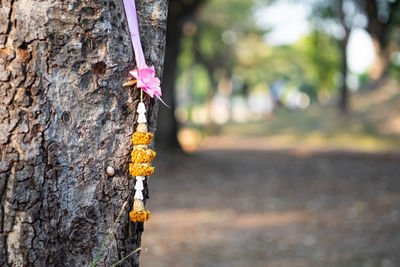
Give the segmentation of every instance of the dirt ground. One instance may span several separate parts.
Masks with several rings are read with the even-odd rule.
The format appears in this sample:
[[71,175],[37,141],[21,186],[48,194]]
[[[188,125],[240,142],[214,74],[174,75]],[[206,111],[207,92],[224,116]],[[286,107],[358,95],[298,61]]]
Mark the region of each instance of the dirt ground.
[[369,154],[333,151],[329,152],[314,151],[242,149],[205,149],[189,155],[171,155],[160,152],[155,163],[156,172],[150,179],[150,198],[147,206],[152,212],[152,217],[145,225],[140,259],[142,267],[177,266],[247,266],[296,267],[300,266],[381,267],[400,267],[400,156],[395,154]]

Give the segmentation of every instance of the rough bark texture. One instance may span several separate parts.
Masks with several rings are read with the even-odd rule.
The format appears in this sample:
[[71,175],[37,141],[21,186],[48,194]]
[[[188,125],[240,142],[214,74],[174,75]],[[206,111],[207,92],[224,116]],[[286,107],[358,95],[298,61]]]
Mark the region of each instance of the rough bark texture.
[[[128,80],[128,70],[134,66],[133,53],[123,8],[122,1],[66,1],[2,0],[0,4],[0,193],[1,200],[0,217],[0,266],[86,266],[91,264],[124,202],[132,202],[133,179],[128,176],[127,170],[131,146],[130,137],[134,130],[135,108],[138,101],[138,94],[121,87],[122,82]],[[138,15],[145,56],[149,64],[155,65],[158,76],[162,74],[165,44],[167,9],[167,0],[136,0]],[[108,266],[140,245],[142,225],[129,222],[127,208],[98,266]],[[158,103],[146,97],[150,130],[155,131]],[[126,261],[125,266],[138,266],[138,254]],[[116,170],[115,176],[109,178],[104,171],[107,166],[113,166]]]

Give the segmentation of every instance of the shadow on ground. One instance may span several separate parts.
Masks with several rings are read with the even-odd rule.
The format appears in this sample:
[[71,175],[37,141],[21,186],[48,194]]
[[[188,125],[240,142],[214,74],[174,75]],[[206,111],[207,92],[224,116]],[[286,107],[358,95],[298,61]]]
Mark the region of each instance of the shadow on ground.
[[145,227],[142,244],[141,267],[174,266],[267,266],[276,267],[318,266],[391,267],[400,266],[400,156],[395,154],[370,154],[314,151],[222,149],[216,150],[205,149],[189,155],[171,155],[159,153],[156,174],[150,178],[150,198],[147,204],[153,215]]

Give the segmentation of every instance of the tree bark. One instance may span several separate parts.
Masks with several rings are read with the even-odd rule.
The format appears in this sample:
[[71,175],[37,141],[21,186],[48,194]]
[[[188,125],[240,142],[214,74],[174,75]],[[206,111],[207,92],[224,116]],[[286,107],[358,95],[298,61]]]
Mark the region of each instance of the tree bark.
[[[133,198],[133,180],[127,173],[130,152],[132,148],[130,140],[134,129],[138,93],[122,88],[121,84],[129,79],[128,71],[134,67],[133,54],[122,1],[66,1],[2,0],[0,4],[0,193],[1,200],[0,217],[0,266],[89,266],[98,252],[124,202],[128,200],[130,209]],[[167,0],[137,0],[138,17],[143,45],[147,62],[155,66],[158,76],[162,75],[166,30]],[[129,222],[127,208],[120,220],[97,266],[109,266],[139,246],[144,225]],[[150,130],[155,132],[158,103],[146,96],[145,100]],[[138,253],[125,262],[124,266],[138,266]],[[107,176],[105,170],[108,165],[116,169],[115,176]]]

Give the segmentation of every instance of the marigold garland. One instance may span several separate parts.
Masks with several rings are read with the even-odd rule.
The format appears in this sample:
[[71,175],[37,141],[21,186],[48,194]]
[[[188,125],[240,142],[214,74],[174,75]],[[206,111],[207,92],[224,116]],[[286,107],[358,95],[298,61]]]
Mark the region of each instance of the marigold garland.
[[156,152],[146,147],[147,146],[137,145],[139,146],[135,146],[131,154],[131,158],[133,163],[148,163],[152,161],[156,155]]
[[132,142],[134,147],[131,153],[131,159],[132,161],[129,165],[129,173],[136,178],[133,210],[129,214],[130,219],[134,222],[146,222],[150,217],[150,211],[144,209],[143,196],[143,192],[144,186],[143,182],[146,176],[151,176],[154,172],[154,168],[148,164],[154,159],[156,152],[148,148],[147,146],[151,141],[153,137],[153,134],[147,132],[147,122],[145,114],[146,110],[144,103],[140,102],[137,109],[138,117],[138,125],[135,132],[132,136]]
[[135,4],[135,0],[123,0],[124,7],[127,19],[132,42],[133,49],[135,54],[136,68],[128,73],[136,79],[125,83],[122,86],[135,86],[140,89],[141,99],[137,109],[138,117],[137,121],[138,125],[135,132],[132,136],[132,143],[135,146],[131,154],[132,163],[129,164],[129,172],[132,176],[136,176],[135,190],[133,210],[129,214],[130,219],[134,222],[143,222],[149,219],[150,215],[149,211],[144,209],[143,196],[142,192],[144,188],[143,180],[154,172],[154,168],[149,165],[157,153],[147,148],[153,138],[153,134],[148,132],[146,123],[148,122],[145,115],[146,108],[143,102],[143,92],[147,93],[151,98],[155,97],[165,104],[161,98],[161,93],[160,80],[156,77],[154,66],[147,66],[141,44]]
[[142,210],[144,211],[137,212],[133,211],[129,212],[129,216],[132,221],[135,222],[143,222],[147,221],[150,217],[151,213],[149,210]]
[[153,138],[153,134],[151,133],[135,132],[132,137],[132,143],[135,145],[146,145],[150,144],[150,143]]
[[153,174],[154,172],[154,167],[151,166],[147,163],[130,163],[129,166],[129,173],[133,176],[149,176]]

